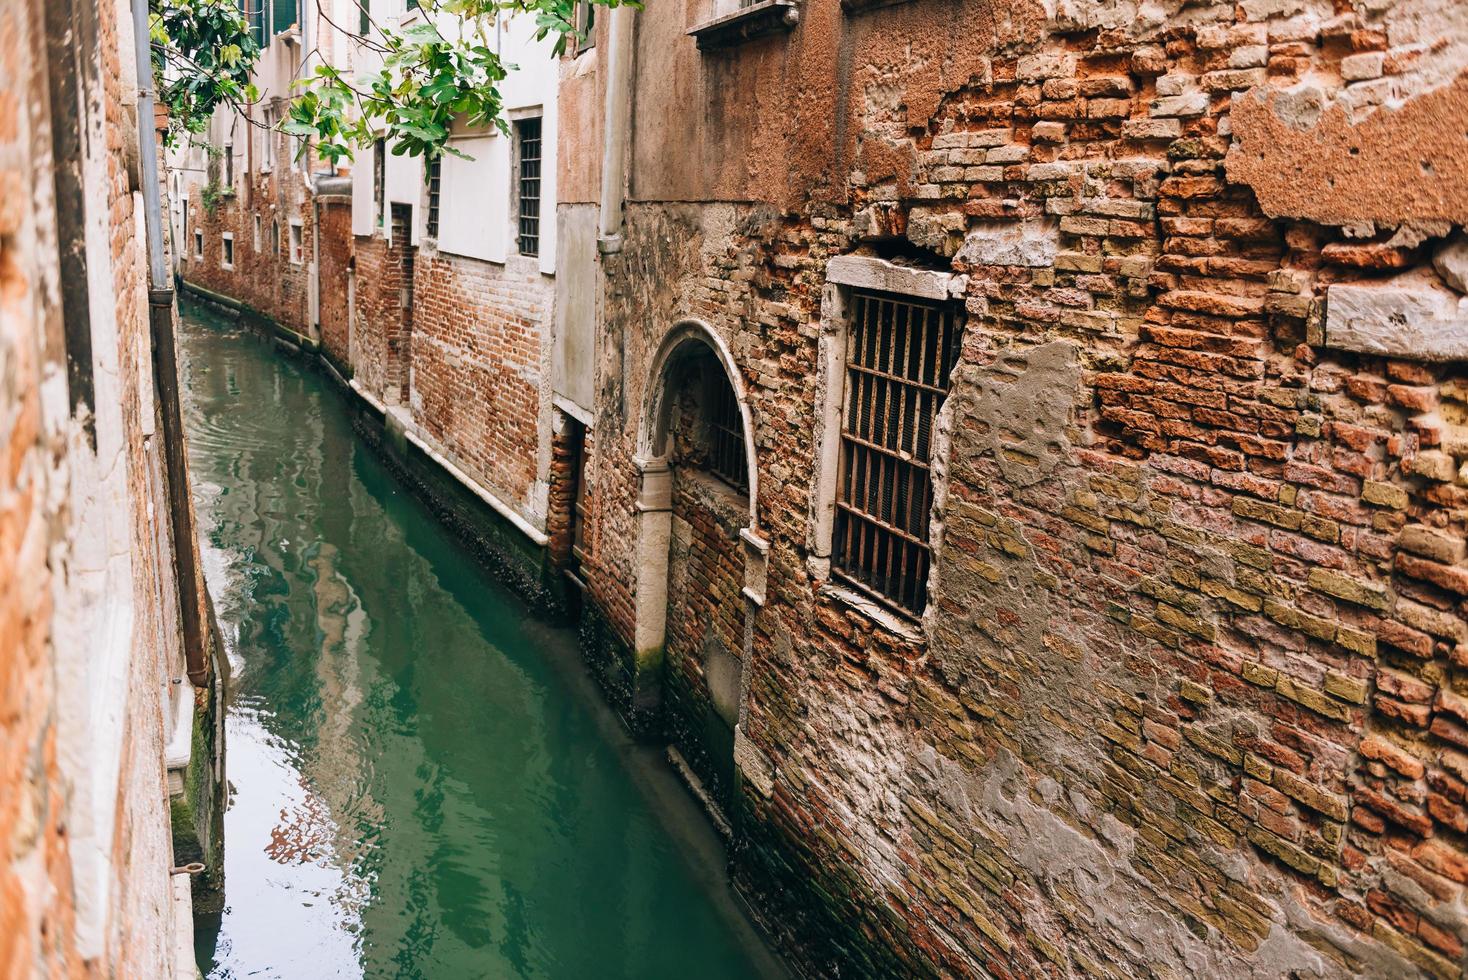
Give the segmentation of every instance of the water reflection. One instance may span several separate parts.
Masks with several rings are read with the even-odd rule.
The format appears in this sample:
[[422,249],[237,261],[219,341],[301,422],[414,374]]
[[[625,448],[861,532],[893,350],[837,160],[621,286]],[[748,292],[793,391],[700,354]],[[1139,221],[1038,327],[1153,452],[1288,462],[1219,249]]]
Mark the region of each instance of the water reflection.
[[233,800],[226,817],[227,908],[216,932],[200,931],[200,961],[210,977],[744,977],[775,969],[731,907],[706,830],[663,819],[649,804],[686,816],[687,803],[654,786],[659,777],[635,765],[646,753],[628,746],[585,692],[565,635],[528,621],[354,439],[342,406],[315,376],[277,358],[259,338],[190,313],[183,331],[186,404],[206,568],[234,671],[228,748]]

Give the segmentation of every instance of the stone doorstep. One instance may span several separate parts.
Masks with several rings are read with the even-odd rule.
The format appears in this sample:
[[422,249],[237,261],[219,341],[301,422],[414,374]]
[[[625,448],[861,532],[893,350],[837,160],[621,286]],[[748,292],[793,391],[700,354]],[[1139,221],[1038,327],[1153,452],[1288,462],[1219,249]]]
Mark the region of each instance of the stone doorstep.
[[732,826],[722,810],[703,785],[701,780],[693,770],[676,746],[670,744],[666,749],[666,758],[679,778],[707,813],[726,846],[732,844],[733,838]]
[[170,798],[180,797],[184,793],[186,776],[191,760],[194,711],[194,687],[181,678],[174,678],[170,683],[169,699],[173,702],[173,723],[165,749],[165,763],[167,774],[167,785]]

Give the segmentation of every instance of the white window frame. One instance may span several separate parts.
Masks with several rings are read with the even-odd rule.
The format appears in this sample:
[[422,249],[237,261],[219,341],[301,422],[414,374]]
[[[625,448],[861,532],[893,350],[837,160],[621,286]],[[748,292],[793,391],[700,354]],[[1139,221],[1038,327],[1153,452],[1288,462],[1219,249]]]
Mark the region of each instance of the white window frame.
[[304,245],[303,222],[298,219],[291,219],[289,223],[288,240],[288,248],[291,265],[300,266],[304,265]]
[[234,256],[233,254],[235,245],[234,236],[232,232],[223,232],[221,238],[221,267],[228,270],[233,270],[235,267]]
[[[931,602],[920,621],[903,615],[831,576],[832,542],[838,498],[847,353],[850,331],[852,289],[870,290],[931,301],[957,301],[966,293],[968,276],[896,265],[880,258],[838,255],[829,261],[822,295],[816,390],[815,467],[811,487],[807,567],[822,594],[858,608],[879,625],[905,639],[920,643],[927,637],[923,625],[935,605]],[[934,467],[934,509],[940,510],[946,494],[946,482]],[[941,542],[941,525],[937,521],[928,545],[936,566]]]

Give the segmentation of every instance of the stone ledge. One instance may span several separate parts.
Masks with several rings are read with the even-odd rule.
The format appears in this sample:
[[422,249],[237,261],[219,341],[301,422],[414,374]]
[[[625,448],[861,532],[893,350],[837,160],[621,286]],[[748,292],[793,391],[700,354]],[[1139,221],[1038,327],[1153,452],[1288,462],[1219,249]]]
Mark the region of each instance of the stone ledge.
[[1324,346],[1375,355],[1426,361],[1451,361],[1468,359],[1468,298],[1429,282],[1414,279],[1373,283],[1335,284],[1327,289]]
[[876,257],[852,255],[831,257],[826,266],[827,281],[834,284],[935,300],[946,300],[963,294],[967,286],[967,276],[901,265]]
[[840,0],[843,11],[849,15],[853,15],[888,7],[912,2],[912,0]]
[[688,31],[688,35],[694,37],[700,50],[718,50],[733,47],[750,40],[791,29],[799,20],[799,5],[793,0],[762,0],[759,2],[701,24]]

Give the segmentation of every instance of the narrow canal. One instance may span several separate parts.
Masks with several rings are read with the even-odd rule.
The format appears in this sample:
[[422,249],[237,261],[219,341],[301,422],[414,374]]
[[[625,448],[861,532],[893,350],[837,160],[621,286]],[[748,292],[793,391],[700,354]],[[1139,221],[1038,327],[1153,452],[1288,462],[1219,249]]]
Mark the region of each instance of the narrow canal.
[[181,334],[187,426],[206,571],[234,673],[226,725],[231,803],[226,815],[226,909],[216,927],[198,930],[199,965],[209,978],[752,977],[779,973],[730,898],[718,841],[651,748],[631,745],[584,677],[569,632],[537,622],[457,545],[354,436],[341,397],[315,372],[277,354],[265,339],[198,309],[188,309]]

